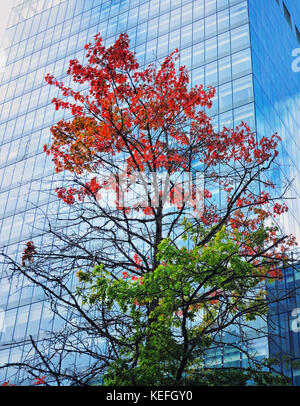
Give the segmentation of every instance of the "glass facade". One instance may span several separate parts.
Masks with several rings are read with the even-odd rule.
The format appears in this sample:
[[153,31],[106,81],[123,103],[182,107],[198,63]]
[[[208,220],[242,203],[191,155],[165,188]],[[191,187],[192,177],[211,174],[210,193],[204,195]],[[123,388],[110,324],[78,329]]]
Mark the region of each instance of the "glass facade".
[[269,356],[278,358],[282,360],[281,364],[277,369],[291,378],[292,378],[294,385],[300,386],[300,331],[299,327],[300,313],[300,297],[299,293],[300,283],[300,264],[295,264],[294,268],[290,268],[285,271],[283,281],[277,281],[268,287],[269,293],[275,297],[285,295],[286,299],[282,301],[275,303],[270,306],[270,313],[268,319],[268,328],[270,332],[269,339]]
[[[243,121],[261,136],[277,130],[284,138],[283,154],[291,165],[285,165],[286,176],[298,173],[296,155],[298,146],[294,134],[299,134],[299,81],[296,74],[292,72],[288,60],[292,48],[297,47],[296,16],[300,17],[299,6],[291,5],[293,0],[284,2],[291,15],[292,30],[287,21],[282,4],[276,0],[112,0],[27,0],[18,3],[12,11],[7,32],[6,64],[0,83],[0,248],[11,255],[20,255],[27,240],[34,239],[36,246],[43,243],[43,234],[40,222],[42,218],[41,209],[47,214],[58,203],[51,198],[48,192],[49,186],[57,181],[51,161],[44,156],[43,145],[49,141],[49,126],[63,117],[64,112],[55,111],[50,101],[57,96],[56,89],[45,84],[44,77],[48,72],[68,83],[66,72],[69,60],[75,57],[83,62],[84,53],[83,46],[99,31],[106,45],[112,44],[121,32],[128,32],[131,46],[142,66],[165,56],[178,48],[180,52],[180,63],[190,71],[192,85],[200,83],[217,88],[211,113],[216,130],[235,125]],[[48,308],[41,291],[26,287],[25,282],[9,278],[9,269],[0,263],[0,308],[5,311],[5,329],[0,336],[0,364],[22,360],[28,351],[28,346],[15,346],[19,340],[29,336],[42,337],[44,329],[56,328],[56,322]],[[218,348],[210,353],[211,363],[226,365],[244,365],[243,352]],[[251,343],[258,356],[266,356],[268,352],[267,338],[262,337]],[[23,376],[12,376],[10,371],[0,370],[0,380],[19,381]],[[286,220],[294,226],[299,220],[299,206],[295,204],[292,211],[292,220]],[[299,176],[293,190],[300,193]],[[276,38],[283,48],[278,50]]]
[[[282,139],[279,157],[279,166],[274,168],[271,175],[276,187],[277,195],[283,191],[290,179],[294,181],[285,194],[288,199],[289,213],[283,218],[282,225],[286,231],[294,234],[299,242],[300,238],[300,164],[299,160],[300,144],[300,70],[296,65],[296,56],[300,54],[300,39],[298,34],[300,26],[300,3],[293,0],[278,0],[274,1],[248,0],[253,71],[255,106],[255,113],[258,137],[262,137],[277,131]],[[279,370],[291,377],[294,385],[300,385],[300,371],[299,366],[284,362],[288,360],[299,362],[299,332],[292,330],[293,316],[293,310],[299,308],[300,304],[299,283],[299,265],[284,272],[284,280],[268,288],[271,294],[286,295],[287,299],[271,306],[268,319],[269,337],[269,356],[283,359]]]
[[[272,178],[279,193],[286,185],[289,180],[295,180],[285,195],[290,198],[288,202],[289,212],[283,221],[284,228],[295,235],[300,242],[300,163],[298,158],[300,151],[300,87],[299,72],[296,72],[294,67],[295,61],[294,53],[300,46],[297,31],[300,27],[300,3],[292,0],[277,1],[249,0],[249,11],[251,44],[253,68],[255,104],[255,111],[258,136],[262,137],[277,131],[282,139],[280,154],[280,166],[274,167]],[[287,19],[286,10],[291,17]]]

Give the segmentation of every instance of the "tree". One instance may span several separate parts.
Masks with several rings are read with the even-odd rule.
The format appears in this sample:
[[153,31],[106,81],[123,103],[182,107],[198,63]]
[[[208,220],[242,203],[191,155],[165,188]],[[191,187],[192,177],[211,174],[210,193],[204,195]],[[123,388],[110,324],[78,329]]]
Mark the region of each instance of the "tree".
[[[208,115],[215,89],[189,85],[188,73],[183,66],[176,70],[178,50],[162,61],[141,69],[129,47],[129,37],[123,33],[111,47],[105,48],[100,35],[95,35],[95,43],[86,45],[86,66],[75,60],[70,60],[68,72],[76,86],[76,91],[47,74],[46,81],[60,90],[63,98],[52,101],[57,109],[64,109],[73,116],[70,120],[62,119],[51,127],[52,141],[43,148],[52,159],[57,173],[64,175],[63,184],[56,188],[57,197],[71,208],[66,216],[55,214],[55,221],[49,217],[48,242],[39,247],[32,242],[27,243],[20,264],[10,258],[13,272],[24,276],[33,284],[41,288],[51,304],[52,311],[64,321],[63,328],[51,332],[40,340],[30,337],[35,356],[12,366],[29,370],[46,377],[44,381],[59,384],[88,384],[95,378],[106,384],[171,384],[227,382],[235,376],[237,381],[246,383],[250,376],[257,382],[272,382],[274,371],[276,383],[280,381],[275,370],[262,371],[260,364],[246,344],[246,334],[251,336],[262,333],[249,321],[266,317],[270,303],[288,297],[292,292],[273,298],[266,289],[267,284],[282,277],[282,269],[289,265],[289,253],[296,243],[293,236],[284,234],[275,221],[288,208],[275,193],[275,185],[268,180],[268,174],[278,155],[277,148],[280,139],[277,134],[259,140],[244,121],[235,128],[216,132]],[[205,368],[205,353],[208,348],[224,344],[242,349],[249,362],[249,368],[218,372]],[[87,355],[91,363],[87,369],[74,366],[73,357]],[[223,333],[237,335],[234,340],[224,341]]]

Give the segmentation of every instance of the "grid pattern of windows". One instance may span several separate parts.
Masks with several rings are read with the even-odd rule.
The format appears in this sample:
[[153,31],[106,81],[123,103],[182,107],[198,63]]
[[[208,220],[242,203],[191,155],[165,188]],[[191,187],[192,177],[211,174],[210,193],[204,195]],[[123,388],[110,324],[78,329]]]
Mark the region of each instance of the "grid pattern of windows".
[[[0,198],[0,246],[5,247],[8,253],[19,255],[26,240],[33,239],[37,245],[43,242],[40,208],[46,213],[56,204],[49,196],[46,185],[55,182],[51,161],[45,158],[42,147],[49,140],[49,126],[64,116],[61,112],[56,112],[50,102],[57,94],[57,90],[45,84],[44,77],[48,72],[53,73],[58,79],[67,81],[66,73],[68,61],[75,57],[82,61],[84,44],[92,40],[92,36],[100,31],[106,45],[112,44],[120,32],[127,32],[140,64],[145,65],[165,56],[177,48],[180,52],[180,64],[185,66],[190,72],[192,83],[216,87],[217,92],[211,113],[216,129],[246,121],[255,129],[253,87],[247,0],[127,0],[119,1],[89,0],[28,0],[18,5],[13,11],[7,33],[10,43],[7,49],[7,66],[2,76],[0,92],[0,183],[1,187]],[[21,359],[28,349],[14,351],[13,342],[30,334],[37,336],[42,334],[43,325],[51,328],[50,322],[55,324],[40,292],[8,278],[6,271],[2,266],[0,270],[2,292],[1,305],[6,311],[6,328],[0,339],[1,344],[13,343],[11,349],[0,349],[1,362],[14,359]],[[14,378],[3,375],[3,379]],[[34,226],[39,222],[39,230]]]

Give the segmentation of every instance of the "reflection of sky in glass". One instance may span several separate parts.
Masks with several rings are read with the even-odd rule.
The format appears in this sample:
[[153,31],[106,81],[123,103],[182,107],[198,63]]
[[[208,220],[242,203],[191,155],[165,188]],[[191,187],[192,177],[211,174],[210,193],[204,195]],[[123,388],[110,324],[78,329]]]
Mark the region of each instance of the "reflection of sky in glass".
[[6,54],[5,50],[1,49],[0,50],[0,73],[3,73],[5,69],[6,63]]
[[[14,9],[6,35],[8,44],[6,67],[0,89],[0,143],[1,147],[0,166],[0,183],[2,181],[0,195],[0,246],[4,244],[12,255],[20,250],[24,242],[32,238],[38,246],[42,239],[32,225],[37,225],[39,213],[33,208],[36,203],[46,211],[56,211],[54,201],[48,201],[47,189],[52,181],[53,165],[44,158],[42,147],[48,141],[50,124],[59,120],[61,112],[55,112],[49,100],[57,96],[56,89],[50,89],[43,83],[46,72],[54,72],[60,81],[65,79],[65,68],[69,59],[76,57],[82,60],[82,45],[91,40],[93,35],[100,31],[107,46],[114,42],[117,33],[128,31],[131,48],[136,51],[142,65],[153,62],[178,48],[180,52],[180,63],[186,66],[192,76],[192,85],[200,84],[217,86],[214,108],[210,110],[216,130],[222,125],[247,120],[255,128],[249,30],[248,25],[247,2],[243,0],[220,1],[136,0],[109,1],[93,0],[30,0],[25,0]],[[20,337],[21,333],[37,335],[41,333],[40,320],[48,321],[39,291],[31,291],[23,284],[21,291],[14,288],[16,281],[3,284],[3,307],[7,312],[7,331],[0,341],[9,343],[13,337]],[[12,357],[0,347],[0,360]],[[59,327],[59,320],[55,317],[54,326]],[[7,281],[3,272],[1,281]],[[22,357],[18,353],[14,359]],[[17,327],[16,322],[23,328]]]
[[300,181],[299,177],[300,171],[299,155],[300,151],[300,74],[292,69],[294,61],[293,51],[299,47],[296,31],[296,26],[299,22],[299,3],[289,1],[285,2],[292,15],[292,29],[286,20],[281,5],[274,2],[271,8],[264,7],[264,0],[249,0],[249,9],[251,33],[253,67],[254,73],[254,86],[257,128],[259,136],[269,136],[276,131],[282,139],[282,143],[279,149],[278,168],[272,171],[272,177],[277,189],[276,194],[280,193],[288,181],[294,181],[291,187],[285,196],[290,199],[287,203],[289,207],[289,214],[281,217],[281,223],[287,232],[293,233],[300,242]]
[[[289,213],[282,217],[282,222],[287,232],[293,233],[298,241],[300,241],[300,229],[299,225],[300,213],[300,162],[299,158],[300,154],[300,128],[296,129],[292,134],[292,138],[286,131],[284,124],[281,124],[277,131],[282,136],[283,147],[281,153],[281,159],[282,171],[286,177],[286,181],[292,181],[292,184],[286,194],[288,199],[287,204],[289,207]],[[289,118],[287,114],[289,106],[291,105],[291,101],[288,97],[287,99],[282,99],[275,108],[282,108],[283,112],[281,116],[284,123],[288,122]],[[297,95],[293,95],[293,101],[298,100],[300,103],[300,91]],[[300,80],[300,73],[299,78]]]

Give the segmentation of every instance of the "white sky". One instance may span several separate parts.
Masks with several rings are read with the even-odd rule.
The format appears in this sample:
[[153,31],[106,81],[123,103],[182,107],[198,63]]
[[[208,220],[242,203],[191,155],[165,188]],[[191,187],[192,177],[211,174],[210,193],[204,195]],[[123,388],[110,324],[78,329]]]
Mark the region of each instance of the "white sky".
[[10,13],[10,11],[13,5],[14,1],[15,0],[0,0],[0,47],[2,46],[4,35],[5,29],[6,29]]

